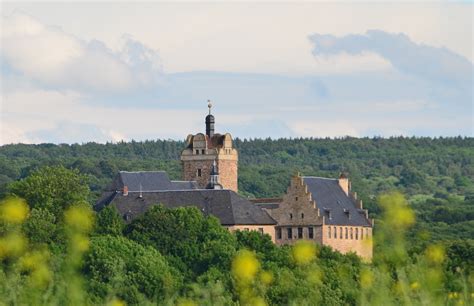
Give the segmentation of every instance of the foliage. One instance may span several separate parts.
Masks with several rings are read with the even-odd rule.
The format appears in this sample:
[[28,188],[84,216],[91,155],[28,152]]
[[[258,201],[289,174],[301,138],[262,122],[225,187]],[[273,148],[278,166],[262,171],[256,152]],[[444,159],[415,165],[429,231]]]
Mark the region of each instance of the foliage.
[[235,252],[235,239],[227,230],[223,228],[215,217],[205,217],[196,207],[167,209],[160,205],[157,205],[148,210],[142,217],[134,220],[125,230],[125,236],[144,245],[150,245],[154,247],[164,255],[172,262],[188,277],[193,278],[206,271],[211,267],[215,267],[226,270]]

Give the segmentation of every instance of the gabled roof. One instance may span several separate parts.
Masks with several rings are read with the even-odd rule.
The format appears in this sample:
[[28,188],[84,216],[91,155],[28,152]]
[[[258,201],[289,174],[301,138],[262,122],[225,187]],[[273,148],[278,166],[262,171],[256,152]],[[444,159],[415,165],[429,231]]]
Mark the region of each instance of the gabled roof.
[[193,206],[198,208],[206,215],[212,215],[218,218],[222,225],[273,225],[277,223],[267,213],[233,191],[229,190],[212,190],[201,189],[197,190],[166,191],[138,192],[130,192],[125,196],[121,193],[116,192],[107,196],[103,197],[103,201],[97,203],[96,209],[99,210],[108,205],[114,205],[122,216],[126,216],[130,220],[145,213],[152,205],[162,204],[166,207],[171,208]]
[[171,181],[165,171],[142,171],[134,172],[120,171],[109,188],[107,188],[107,191],[111,191],[122,190],[124,186],[128,187],[129,192],[138,191],[153,191],[176,190],[184,190],[197,189],[197,183],[193,181]]
[[[341,188],[337,179],[332,179],[316,177],[303,177],[304,183],[307,185],[309,193],[310,191],[314,200],[322,215],[326,216],[325,220],[325,224],[338,225],[367,226],[371,226],[371,222],[365,217],[365,211],[357,208],[354,202]],[[329,211],[331,215],[330,219],[324,211]]]

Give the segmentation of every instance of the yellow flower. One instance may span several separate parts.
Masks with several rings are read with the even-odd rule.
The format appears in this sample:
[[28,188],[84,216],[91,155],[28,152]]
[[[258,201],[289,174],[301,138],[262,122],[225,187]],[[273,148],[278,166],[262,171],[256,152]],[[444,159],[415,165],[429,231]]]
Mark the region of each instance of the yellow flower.
[[415,281],[416,282],[413,282],[410,286],[411,289],[414,290],[415,290],[419,289],[420,285],[419,283]]
[[373,282],[373,272],[368,269],[363,269],[361,272],[360,279],[361,287],[365,289],[369,288],[372,286]]
[[263,298],[259,297],[253,297],[255,298],[251,299],[249,305],[254,306],[266,306],[267,304]]
[[182,299],[178,301],[177,306],[197,306],[197,304],[193,301],[189,299]]
[[21,255],[21,254],[24,250],[26,248],[27,242],[26,238],[20,234],[16,233],[12,233],[0,239],[0,259],[4,258],[8,256],[15,257]]
[[92,229],[93,225],[93,213],[90,208],[83,206],[73,206],[65,212],[65,220],[67,225],[72,229],[76,231],[83,232],[88,232]]
[[260,264],[257,259],[254,253],[247,250],[243,250],[238,252],[232,263],[232,272],[234,276],[239,280],[245,282],[251,282],[255,277],[260,267]]
[[71,241],[70,242],[73,249],[79,252],[84,252],[88,250],[90,245],[89,239],[85,236],[80,234],[75,234],[71,237]]
[[1,202],[1,211],[0,215],[2,219],[8,223],[19,224],[23,223],[26,218],[27,218],[29,210],[28,206],[25,200],[18,198],[9,198]]
[[261,273],[260,278],[261,282],[265,285],[267,285],[271,284],[273,280],[273,276],[271,272],[267,271],[265,271]]
[[41,264],[36,267],[33,271],[31,275],[31,280],[33,285],[37,287],[41,287],[42,288],[48,285],[52,278],[52,274],[51,272],[45,264]]
[[397,227],[408,227],[414,224],[415,220],[415,215],[412,209],[408,205],[407,201],[401,193],[394,192],[381,196],[379,201],[382,207],[386,210],[386,214],[385,219],[392,224]]
[[439,264],[443,262],[445,258],[445,252],[443,247],[439,245],[432,245],[428,247],[426,251],[426,256],[428,260],[432,263],[437,264]]
[[313,243],[302,241],[296,244],[293,248],[293,257],[296,263],[302,265],[310,263],[315,257],[316,255],[316,247]]
[[126,306],[126,303],[123,301],[119,299],[115,298],[111,300],[107,305],[108,306]]

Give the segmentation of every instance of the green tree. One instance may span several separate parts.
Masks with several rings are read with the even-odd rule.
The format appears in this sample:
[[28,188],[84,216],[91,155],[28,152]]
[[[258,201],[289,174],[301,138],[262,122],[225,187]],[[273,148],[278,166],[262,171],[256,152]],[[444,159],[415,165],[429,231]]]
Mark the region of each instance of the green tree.
[[150,209],[141,217],[134,220],[125,230],[126,237],[146,245],[152,245],[184,272],[187,276],[194,277],[206,271],[211,267],[217,267],[224,270],[229,268],[232,256],[236,253],[236,241],[234,236],[221,226],[218,220],[213,216],[206,217],[195,207],[191,207],[171,209],[165,208],[161,205],[156,205]]
[[117,210],[114,206],[108,206],[103,209],[97,214],[96,233],[104,235],[108,235],[119,236],[121,235],[125,225]]
[[181,285],[182,279],[179,272],[170,267],[164,257],[154,248],[141,245],[124,237],[104,236],[100,236],[91,238],[91,247],[85,259],[84,272],[88,279],[87,285],[93,302],[97,303],[108,296],[117,296],[124,300],[130,305],[140,304],[146,299],[158,301],[163,301],[177,292]]
[[26,178],[11,184],[8,189],[10,193],[25,199],[31,208],[40,208],[45,209],[51,212],[56,216],[60,216],[63,210],[73,204],[87,201],[89,196],[89,190],[86,177],[77,170],[71,170],[61,166],[43,167],[33,172]]

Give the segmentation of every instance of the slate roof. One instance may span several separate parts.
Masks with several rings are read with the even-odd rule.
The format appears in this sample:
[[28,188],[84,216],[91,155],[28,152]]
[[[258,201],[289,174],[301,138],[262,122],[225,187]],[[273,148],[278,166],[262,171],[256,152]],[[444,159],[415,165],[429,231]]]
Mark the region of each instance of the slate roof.
[[193,181],[171,181],[165,171],[142,171],[134,172],[120,171],[112,184],[108,189],[109,191],[122,190],[124,186],[127,186],[129,191],[152,191],[175,190],[182,190],[197,189],[197,183]]
[[267,214],[267,213],[233,191],[229,190],[219,190],[193,189],[192,190],[166,191],[155,191],[129,192],[126,197],[120,192],[110,192],[102,197],[102,201],[97,202],[95,209],[99,210],[108,205],[114,205],[118,210],[121,215],[129,221],[144,213],[153,205],[160,204],[170,208],[193,206],[199,209],[206,215],[212,215],[218,218],[222,225],[273,225],[277,222]]
[[[335,225],[369,226],[371,226],[371,222],[365,216],[365,211],[357,208],[353,200],[347,196],[340,186],[337,179],[332,179],[316,177],[303,177],[304,183],[308,186],[308,191],[312,193],[312,197],[315,201],[317,206],[320,210],[322,215],[326,216],[325,220],[326,224]],[[327,215],[326,211],[331,211],[331,220]],[[349,218],[346,212],[348,212],[350,216]]]

